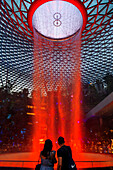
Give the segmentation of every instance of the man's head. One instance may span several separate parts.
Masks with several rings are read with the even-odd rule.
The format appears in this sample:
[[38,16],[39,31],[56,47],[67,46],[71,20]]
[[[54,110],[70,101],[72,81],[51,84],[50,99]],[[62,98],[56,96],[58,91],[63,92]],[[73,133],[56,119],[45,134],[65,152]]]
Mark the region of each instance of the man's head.
[[60,136],[58,139],[58,143],[59,145],[63,145],[65,143],[64,138]]

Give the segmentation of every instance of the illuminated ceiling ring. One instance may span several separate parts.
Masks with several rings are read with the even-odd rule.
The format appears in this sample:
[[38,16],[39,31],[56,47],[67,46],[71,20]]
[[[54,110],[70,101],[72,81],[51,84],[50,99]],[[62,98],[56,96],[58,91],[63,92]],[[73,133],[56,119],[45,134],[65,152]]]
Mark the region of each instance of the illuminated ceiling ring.
[[[32,13],[32,9],[30,12],[30,8],[33,8],[33,4],[38,4],[38,6],[40,2],[40,5],[44,3],[45,2],[42,0],[17,0],[19,1],[13,0],[2,0],[2,2],[0,8],[1,9],[0,13],[4,21],[4,23],[13,29],[17,34],[21,35],[24,39],[24,40],[28,40],[31,42],[33,42],[34,37],[33,36],[33,30],[31,29],[32,25],[32,23],[31,22],[31,27],[29,27],[28,23],[30,19],[28,15],[30,14],[28,13]],[[107,27],[108,26],[112,24],[113,12],[112,8],[113,2],[110,0],[100,0],[102,1],[96,0],[79,0],[78,4],[82,4],[85,8],[84,10],[88,11],[87,12],[87,23],[85,28],[82,33],[82,44],[87,44],[87,43],[92,41],[93,40],[97,37],[100,37],[102,33]],[[73,3],[76,1],[76,2],[76,4],[78,0],[74,0],[73,1]],[[71,0],[70,0],[69,1],[71,4],[72,2]],[[47,0],[45,1],[46,3],[47,1]],[[32,22],[32,17],[31,20]]]
[[[33,27],[32,22],[33,16],[35,12],[39,7],[45,3],[49,2],[53,2],[55,1],[46,0],[43,0],[39,1],[34,1],[31,5],[28,12],[28,18],[27,16],[28,20],[28,23],[31,30],[33,31]],[[67,0],[65,1],[61,1],[63,2],[67,2],[73,5],[77,8],[78,8],[78,9],[80,12],[82,16],[83,20],[82,31],[85,29],[87,21],[87,13],[85,8],[83,4],[83,3],[78,0]],[[59,25],[57,26],[59,26],[63,23],[59,20],[57,24]],[[54,24],[56,24],[55,21]],[[60,15],[59,17],[61,17]]]

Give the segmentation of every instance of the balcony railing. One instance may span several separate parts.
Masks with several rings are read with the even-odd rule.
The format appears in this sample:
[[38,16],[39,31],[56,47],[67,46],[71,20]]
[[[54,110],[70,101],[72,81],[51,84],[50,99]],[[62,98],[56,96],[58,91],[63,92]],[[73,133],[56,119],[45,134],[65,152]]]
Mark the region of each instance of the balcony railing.
[[[0,167],[15,167],[24,168],[22,169],[27,168],[35,168],[36,164],[40,163],[40,161],[22,161],[18,160],[20,161],[16,160],[0,160]],[[77,168],[97,168],[101,167],[99,168],[106,167],[113,167],[113,161],[75,161]],[[55,170],[56,170],[57,165],[55,163]]]

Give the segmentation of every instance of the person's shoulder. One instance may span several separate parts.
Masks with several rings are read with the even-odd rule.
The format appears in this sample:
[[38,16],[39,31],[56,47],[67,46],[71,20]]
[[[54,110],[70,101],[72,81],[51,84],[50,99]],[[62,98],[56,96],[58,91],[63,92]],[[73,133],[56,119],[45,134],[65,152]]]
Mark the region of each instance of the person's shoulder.
[[63,147],[67,148],[71,148],[71,147],[67,145],[63,145]]
[[60,147],[57,151],[57,154],[61,149]]
[[64,145],[62,149],[66,151],[71,152],[71,147],[66,145]]
[[67,146],[67,149],[71,151],[71,147],[69,146]]
[[64,145],[60,147],[57,151],[57,153],[60,153],[65,151],[66,146]]
[[70,146],[64,145],[63,144],[62,148],[71,149]]
[[62,157],[63,155],[63,150],[61,146],[57,151],[57,155],[58,157]]
[[63,149],[61,146],[57,151],[57,155],[61,153],[62,153]]
[[71,147],[69,146],[66,147],[69,149],[71,149]]

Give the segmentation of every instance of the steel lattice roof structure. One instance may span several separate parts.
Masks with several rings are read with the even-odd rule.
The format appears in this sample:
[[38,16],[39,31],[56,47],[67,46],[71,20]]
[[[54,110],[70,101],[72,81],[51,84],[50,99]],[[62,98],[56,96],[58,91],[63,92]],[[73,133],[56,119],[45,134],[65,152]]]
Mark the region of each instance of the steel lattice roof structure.
[[[33,90],[33,80],[32,76],[34,71],[33,68],[33,33],[28,24],[28,11],[34,0],[1,0],[0,9],[0,42],[1,46],[0,51],[0,86],[6,85],[7,81],[11,82],[13,91],[19,91],[24,88],[28,88],[29,90]],[[98,79],[102,79],[108,72],[113,74],[113,0],[81,0],[85,7],[87,12],[87,22],[86,27],[82,33],[82,43],[81,50],[82,54],[81,59],[82,63],[81,68],[82,81],[85,83],[91,82],[94,83]]]

